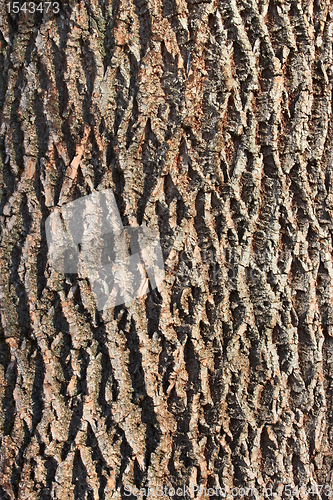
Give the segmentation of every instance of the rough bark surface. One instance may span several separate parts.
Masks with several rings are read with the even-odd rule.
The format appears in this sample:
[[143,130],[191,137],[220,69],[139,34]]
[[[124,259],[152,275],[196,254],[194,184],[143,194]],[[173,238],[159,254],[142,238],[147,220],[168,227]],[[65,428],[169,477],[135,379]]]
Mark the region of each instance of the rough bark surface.
[[[319,496],[301,491],[300,498],[328,498],[328,486],[333,487],[333,282],[333,237],[332,8],[330,0],[113,0],[85,0],[63,3],[59,15],[8,15],[4,2],[1,6],[0,98],[1,102],[1,235],[0,258],[1,292],[0,384],[1,398],[0,499],[82,500],[127,498],[125,485],[150,488],[149,499],[159,497],[153,487],[225,487],[228,499],[233,499],[232,487],[256,487],[263,499],[263,487],[272,487],[272,499],[287,496],[278,486],[326,487]],[[160,232],[167,274],[163,286],[131,304],[97,313],[88,279],[55,271],[48,264],[44,222],[53,209],[97,189],[113,188],[124,225],[146,223]],[[191,497],[208,498],[208,493],[193,493]]]

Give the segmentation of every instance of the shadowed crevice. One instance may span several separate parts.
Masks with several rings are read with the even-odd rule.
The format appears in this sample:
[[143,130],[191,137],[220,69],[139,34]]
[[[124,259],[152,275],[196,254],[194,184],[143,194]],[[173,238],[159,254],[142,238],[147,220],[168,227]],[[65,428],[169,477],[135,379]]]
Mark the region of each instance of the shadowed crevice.
[[105,421],[107,428],[111,428],[113,424],[112,407],[112,403],[118,401],[119,392],[119,388],[117,380],[114,376],[111,361],[107,351],[104,346],[99,348],[99,352],[102,352],[101,363],[102,370],[98,396],[98,404],[100,405]]
[[154,404],[152,398],[147,395],[144,372],[142,366],[142,356],[140,352],[140,343],[134,319],[132,318],[130,326],[130,330],[127,336],[126,348],[129,350],[129,361],[131,368],[130,372],[133,390],[133,402],[141,407],[141,419],[146,427],[146,433],[145,440],[146,446],[145,463],[146,469],[150,464],[150,460],[159,443],[161,435],[161,431],[158,422],[154,408]]
[[170,224],[169,211],[168,207],[163,204],[159,201],[155,205],[155,211],[158,217],[158,223],[160,236],[161,246],[163,254],[163,258],[164,262],[168,259],[167,258],[173,247],[174,238],[173,237],[173,231],[171,228]]
[[61,305],[60,298],[58,294],[56,294],[53,303],[54,310],[53,321],[53,326],[56,331],[62,333],[59,361],[63,374],[65,380],[61,382],[60,392],[67,403],[68,396],[66,396],[68,384],[71,379],[73,375],[73,371],[71,363],[71,357],[72,341],[71,337],[69,333],[69,325],[67,320],[63,312]]
[[[67,87],[64,76],[67,69],[67,61],[66,54],[64,48],[58,48],[56,44],[52,41],[53,64],[55,69],[55,77],[56,85],[58,93],[58,99],[59,113],[60,117],[63,116],[68,104],[69,96]],[[66,32],[67,37],[68,32]]]
[[159,325],[161,313],[162,303],[162,298],[160,293],[157,289],[153,289],[148,293],[145,304],[146,304],[147,331],[150,338],[152,338],[155,332],[157,333],[159,330]]
[[[61,129],[63,135],[64,141],[66,145],[69,158],[70,158],[70,162],[74,159],[76,152],[76,146],[75,141],[73,138],[71,127],[71,124],[73,120],[74,106],[73,104],[71,108],[68,112],[67,118],[62,122]],[[63,179],[65,178],[61,179],[61,185],[64,180]]]
[[30,38],[27,39],[25,54],[25,58],[24,56],[26,66],[29,66],[30,63],[33,58],[34,52],[36,49],[36,39],[38,32],[38,27],[33,25],[31,17],[29,20],[30,28],[30,32],[28,26],[25,35]]
[[111,169],[112,173],[112,178],[115,187],[114,194],[118,210],[121,217],[122,223],[126,227],[128,224],[128,217],[124,215],[126,205],[123,197],[125,188],[125,177],[123,169],[120,167],[117,154],[114,149],[115,145],[115,140],[114,136],[110,133],[110,140],[109,144],[107,148],[107,166]]
[[92,492],[88,484],[87,480],[88,476],[88,472],[81,459],[80,451],[76,449],[73,464],[72,480],[72,484],[74,484],[74,500],[82,500],[83,498],[89,500],[93,500]]
[[200,363],[192,341],[190,337],[188,337],[185,345],[184,352],[184,358],[185,362],[186,370],[188,374],[188,384],[190,389],[196,393],[201,390],[200,371]]
[[10,362],[6,370],[5,375],[5,380],[6,384],[4,394],[2,401],[2,408],[4,415],[4,427],[3,432],[5,436],[10,435],[14,424],[14,420],[16,411],[15,401],[13,395],[17,379],[17,368],[16,363]]
[[57,172],[58,176],[57,175],[57,180],[54,184],[54,201],[53,203],[55,207],[59,202],[60,195],[65,174],[66,170],[66,166],[63,159],[59,156],[58,152],[55,146],[53,146],[54,164],[54,166]]
[[43,202],[42,213],[42,219],[40,225],[40,229],[41,237],[38,251],[37,256],[37,297],[40,301],[42,298],[42,294],[44,290],[47,283],[47,278],[45,274],[46,269],[48,261],[48,248],[46,240],[45,227],[45,222],[51,212],[46,208]]
[[93,114],[92,103],[92,97],[97,71],[96,63],[94,53],[90,47],[89,40],[81,38],[80,42],[81,48],[81,64],[85,75],[86,85],[86,91],[84,95],[84,99],[82,107],[83,111],[83,121],[90,124],[91,126],[95,126],[95,119]]
[[15,159],[16,164],[19,169],[23,169],[24,165],[24,155],[25,151],[24,146],[24,133],[22,129],[21,123],[22,119],[20,115],[20,107],[22,95],[22,91],[24,86],[25,79],[24,78],[24,73],[22,69],[20,69],[17,76],[16,84],[14,90],[14,100],[11,108],[10,117],[10,124],[12,131],[12,142],[14,151]]
[[[94,132],[94,128],[92,128],[88,138],[88,142],[90,146],[90,152],[89,163],[93,168],[93,177],[94,188],[96,189],[102,179],[104,175],[106,170],[105,165],[103,159],[103,151],[101,151],[97,143],[96,136]],[[89,190],[90,188],[89,184],[87,187],[87,182],[85,178],[83,178],[83,183]]]
[[1,32],[0,33],[0,41],[2,49],[2,53],[0,55],[0,107],[2,107],[4,103],[6,91],[8,84],[8,73],[10,62],[9,55],[11,51],[10,46],[5,40]]
[[3,500],[11,500],[10,496],[6,493],[4,489],[0,486],[0,498]]
[[123,476],[132,456],[133,451],[131,447],[126,438],[124,431],[116,424],[115,435],[117,436],[116,440],[121,439],[120,452],[121,458],[121,462],[119,472],[116,479],[116,489],[121,488],[122,493],[124,491]]
[[[163,61],[163,72],[161,78],[161,86],[163,90],[168,108],[163,105],[160,108],[160,112],[163,112],[164,118],[167,123],[167,129],[165,133],[165,141],[170,140],[173,136],[177,127],[179,127],[183,121],[182,112],[184,106],[185,96],[185,84],[183,78],[179,72],[177,66],[177,59],[170,53],[169,53],[163,40],[161,41],[161,53]],[[168,110],[168,116],[165,115]]]
[[46,488],[51,489],[54,482],[57,469],[58,465],[58,463],[56,459],[52,457],[48,457],[45,461],[45,467],[47,471],[46,478]]
[[88,353],[83,349],[85,348],[80,348],[78,359],[79,362],[81,367],[80,370],[80,377],[78,381],[77,386],[78,394],[83,397],[83,395],[87,395],[88,393],[87,378],[87,370],[90,359],[90,357]]
[[43,385],[45,376],[45,366],[42,355],[38,347],[35,354],[32,358],[34,362],[35,369],[35,373],[32,391],[32,407],[33,411],[32,420],[32,427],[34,430],[40,421],[41,421],[44,407],[43,389]]
[[[0,201],[0,214],[3,215],[3,210],[8,201],[13,193],[15,189],[16,183],[16,177],[13,171],[10,166],[10,158],[6,154],[6,148],[4,139],[0,137],[0,160],[2,179],[2,183],[0,191],[1,200]],[[1,226],[0,229],[1,232]]]
[[105,500],[105,487],[107,483],[107,478],[110,473],[110,469],[107,464],[103,456],[96,437],[91,427],[90,423],[88,423],[86,445],[91,448],[92,459],[94,463],[98,477],[99,483],[98,496],[99,500]]
[[[34,186],[36,194],[38,200],[41,201],[41,197],[43,189],[41,182],[40,176],[41,172],[41,162],[43,163],[45,157],[48,151],[49,141],[49,126],[44,111],[43,99],[42,95],[36,91],[35,96],[33,108],[36,117],[35,122],[38,152],[35,171],[35,175]],[[43,199],[42,205],[45,205]]]
[[146,124],[144,137],[144,141],[142,145],[142,150],[141,159],[143,167],[144,179],[143,193],[137,205],[137,221],[140,226],[143,220],[145,210],[147,203],[151,196],[151,194],[160,176],[161,171],[162,171],[165,159],[165,146],[161,146],[154,132],[151,127],[151,121],[149,117]]
[[127,150],[130,146],[136,133],[136,125],[138,122],[139,113],[138,108],[138,93],[139,89],[138,78],[139,65],[135,57],[131,51],[127,50],[128,59],[130,64],[130,72],[131,76],[130,81],[130,92],[132,96],[133,101],[132,114],[128,126],[126,133],[126,148]]
[[24,434],[22,442],[21,440],[21,445],[15,458],[12,469],[11,478],[11,482],[13,489],[18,499],[19,497],[19,486],[21,478],[22,470],[24,466],[25,458],[24,456],[25,452],[29,446],[31,441],[32,432],[30,432],[27,425],[25,421],[23,422]]
[[9,279],[9,283],[13,284],[15,288],[16,296],[18,299],[15,305],[16,307],[18,322],[20,327],[20,331],[23,336],[28,336],[31,328],[30,321],[30,313],[28,296],[24,284],[18,271],[23,257],[22,252],[23,248],[32,225],[32,219],[29,210],[26,195],[23,195],[20,205],[19,212],[21,220],[19,239],[16,242],[12,248],[11,255],[11,266],[10,264],[11,271]]
[[194,226],[198,236],[198,243],[200,247],[201,251],[205,251],[203,247],[205,241],[206,243],[207,237],[210,241],[210,234],[206,222],[204,218],[205,212],[205,192],[201,189],[196,196],[195,206],[196,210],[196,214],[194,218]]
[[149,2],[145,0],[132,0],[135,6],[135,10],[139,20],[140,25],[139,29],[140,45],[140,58],[142,59],[146,54],[148,50],[150,44],[151,36],[151,16],[149,8]]
[[71,408],[72,414],[70,424],[69,424],[67,440],[64,444],[62,450],[61,455],[61,459],[64,461],[67,457],[70,450],[75,440],[77,433],[81,426],[83,411],[83,402],[82,397],[77,397],[72,399],[72,403]]
[[115,20],[119,9],[120,0],[114,0],[112,3],[112,17],[106,16],[106,25],[103,46],[105,53],[103,60],[104,72],[104,76],[109,66],[110,68],[112,57],[113,57],[115,45],[114,32],[113,33]]

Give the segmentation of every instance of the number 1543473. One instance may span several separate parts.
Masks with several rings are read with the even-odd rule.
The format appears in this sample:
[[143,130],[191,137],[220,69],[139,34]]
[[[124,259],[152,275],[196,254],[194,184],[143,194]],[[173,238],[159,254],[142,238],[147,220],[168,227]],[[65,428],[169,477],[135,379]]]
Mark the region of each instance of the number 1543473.
[[11,2],[7,3],[7,12],[16,14],[21,12],[33,14],[36,12],[45,13],[51,12],[55,14],[59,13],[60,7],[58,2],[41,2],[37,3],[33,2],[25,2],[21,4],[18,2]]

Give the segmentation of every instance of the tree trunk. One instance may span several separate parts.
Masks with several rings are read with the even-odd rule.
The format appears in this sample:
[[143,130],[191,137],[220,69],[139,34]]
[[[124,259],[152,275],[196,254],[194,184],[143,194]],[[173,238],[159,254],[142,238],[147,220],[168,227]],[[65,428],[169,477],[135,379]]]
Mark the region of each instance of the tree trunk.
[[[284,498],[302,488],[300,498],[328,498],[333,482],[333,298],[333,185],[332,66],[333,14],[330,0],[113,0],[71,0],[48,12],[8,14],[8,5],[1,5],[1,245],[0,250],[1,306],[0,373],[1,384],[0,499],[102,500],[144,497],[143,487],[149,499],[174,497],[197,498]],[[45,222],[54,209],[96,190],[113,189],[124,226],[145,224],[159,231],[166,272],[163,284],[129,305],[97,311],[88,278],[59,272],[48,261]]]

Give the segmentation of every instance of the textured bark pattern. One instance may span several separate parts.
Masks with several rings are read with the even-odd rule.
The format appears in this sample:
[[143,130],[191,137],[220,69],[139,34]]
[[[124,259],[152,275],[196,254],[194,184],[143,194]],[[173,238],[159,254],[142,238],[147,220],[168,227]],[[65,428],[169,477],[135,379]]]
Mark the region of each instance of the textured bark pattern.
[[[0,500],[17,499],[69,500],[125,498],[124,486],[190,486],[251,487],[318,484],[332,486],[333,406],[333,249],[332,6],[330,0],[114,0],[86,0],[64,3],[58,16],[7,15],[1,4],[1,236],[0,259],[1,289],[1,397]],[[88,280],[57,272],[48,265],[44,222],[54,208],[98,189],[113,188],[124,225],[146,223],[160,232],[167,274],[163,286],[128,306],[97,313]]]

